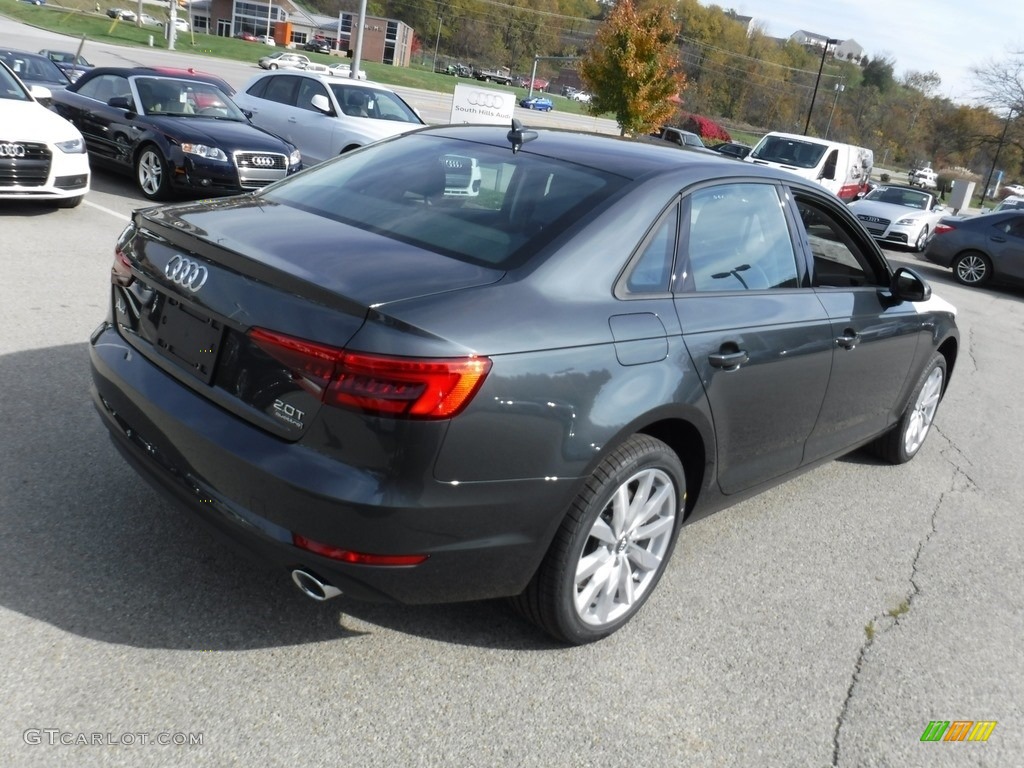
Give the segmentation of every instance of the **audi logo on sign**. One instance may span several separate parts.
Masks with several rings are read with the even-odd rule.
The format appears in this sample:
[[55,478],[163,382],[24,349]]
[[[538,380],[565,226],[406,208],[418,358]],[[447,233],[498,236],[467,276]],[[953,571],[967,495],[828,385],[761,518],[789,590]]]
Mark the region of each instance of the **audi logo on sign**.
[[274,158],[266,156],[254,156],[250,161],[252,165],[262,167],[272,167],[276,164]]
[[23,145],[14,143],[0,143],[0,157],[21,158],[26,157],[26,150]]
[[475,91],[469,95],[468,102],[471,105],[499,109],[503,108],[505,103],[505,98],[501,95],[497,93],[485,91]]
[[175,255],[169,261],[165,267],[164,273],[171,281],[186,288],[192,292],[196,292],[202,288],[208,277],[208,269],[194,261],[179,255]]

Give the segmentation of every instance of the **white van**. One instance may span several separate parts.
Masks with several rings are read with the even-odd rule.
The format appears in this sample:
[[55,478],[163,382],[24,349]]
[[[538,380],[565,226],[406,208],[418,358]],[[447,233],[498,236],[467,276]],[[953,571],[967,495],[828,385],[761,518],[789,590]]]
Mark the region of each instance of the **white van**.
[[846,202],[854,200],[866,192],[873,166],[873,153],[870,149],[801,135],[772,132],[763,137],[745,159],[744,161],[783,169],[820,184]]

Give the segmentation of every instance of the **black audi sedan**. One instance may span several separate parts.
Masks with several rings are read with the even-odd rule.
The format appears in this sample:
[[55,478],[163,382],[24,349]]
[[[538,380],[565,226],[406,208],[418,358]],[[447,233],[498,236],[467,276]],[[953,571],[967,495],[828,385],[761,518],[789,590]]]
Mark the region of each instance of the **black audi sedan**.
[[293,145],[254,125],[212,78],[183,71],[172,75],[149,69],[98,67],[83,74],[76,82],[54,95],[52,108],[75,125],[83,134],[92,163],[133,175],[143,195],[152,200],[165,200],[175,193],[191,197],[235,194],[260,188],[302,169],[300,152]]
[[[922,449],[959,354],[955,310],[909,268],[892,269],[871,237],[837,197],[796,176],[723,158],[604,136],[524,128],[514,125],[425,128],[348,153],[250,196],[138,210],[115,245],[108,315],[91,336],[92,392],[101,418],[127,461],[169,497],[279,566],[306,595],[423,603],[509,596],[521,613],[563,643],[598,640],[625,625],[651,596],[669,561],[682,525],[863,445],[894,464],[910,460]],[[467,194],[466,168],[480,181]]]

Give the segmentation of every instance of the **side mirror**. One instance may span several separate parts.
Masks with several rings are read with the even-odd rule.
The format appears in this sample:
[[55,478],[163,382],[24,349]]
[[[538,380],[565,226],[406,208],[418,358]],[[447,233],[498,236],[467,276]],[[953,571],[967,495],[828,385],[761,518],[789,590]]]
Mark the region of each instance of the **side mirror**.
[[317,94],[311,98],[311,105],[316,109],[322,113],[328,115],[332,114],[332,109],[328,100],[324,94]]
[[905,267],[900,267],[892,276],[890,287],[891,294],[896,301],[920,302],[927,301],[932,295],[931,287],[925,280],[912,269]]
[[52,92],[50,89],[40,85],[30,85],[29,90],[30,94],[38,101],[43,102],[49,102],[52,98]]
[[131,111],[133,108],[133,104],[130,98],[126,96],[116,96],[109,99],[107,103],[110,107],[128,110]]

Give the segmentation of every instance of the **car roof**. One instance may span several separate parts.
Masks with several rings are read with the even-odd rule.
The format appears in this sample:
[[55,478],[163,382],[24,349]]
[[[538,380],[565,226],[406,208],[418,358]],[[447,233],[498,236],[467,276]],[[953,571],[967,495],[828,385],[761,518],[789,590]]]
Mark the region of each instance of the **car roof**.
[[[295,70],[279,69],[272,71],[268,71],[257,74],[244,86],[243,90],[247,90],[257,80],[272,76],[277,77],[303,77],[320,79],[326,84],[334,84],[342,82],[355,87],[395,93],[391,87],[371,81],[353,79],[343,75],[327,72],[304,70]],[[341,62],[341,64],[351,65],[346,62]]]
[[112,74],[126,77],[161,77],[200,82],[214,85],[222,89],[231,89],[226,91],[229,96],[236,91],[228,83],[218,76],[189,69],[182,69],[167,67],[95,67],[82,75],[69,89],[78,90],[83,84],[103,75]]
[[[668,142],[653,143],[610,135],[549,128],[533,128],[523,125],[522,132],[536,136],[531,140],[525,141],[519,151],[533,153],[604,170],[628,179],[662,176],[689,169],[694,171],[695,181],[706,181],[710,178],[749,178],[779,180],[791,185],[823,192],[819,185],[804,181],[789,172],[764,166],[740,163],[719,153],[683,152]],[[505,147],[509,146],[509,126],[467,125],[431,126],[418,131]]]

